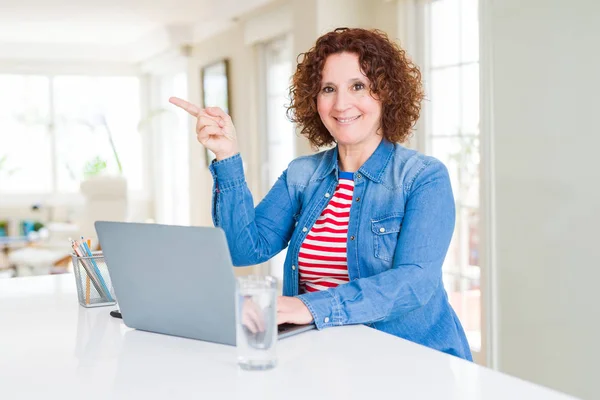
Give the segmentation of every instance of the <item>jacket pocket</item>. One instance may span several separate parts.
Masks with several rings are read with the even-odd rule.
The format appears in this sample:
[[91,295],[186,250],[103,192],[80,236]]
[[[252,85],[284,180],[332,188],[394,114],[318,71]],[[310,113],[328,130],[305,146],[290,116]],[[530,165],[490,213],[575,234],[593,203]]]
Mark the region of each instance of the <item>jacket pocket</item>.
[[375,257],[383,260],[390,261],[393,259],[404,215],[403,213],[394,213],[374,219],[372,221],[372,231],[374,239],[374,253]]

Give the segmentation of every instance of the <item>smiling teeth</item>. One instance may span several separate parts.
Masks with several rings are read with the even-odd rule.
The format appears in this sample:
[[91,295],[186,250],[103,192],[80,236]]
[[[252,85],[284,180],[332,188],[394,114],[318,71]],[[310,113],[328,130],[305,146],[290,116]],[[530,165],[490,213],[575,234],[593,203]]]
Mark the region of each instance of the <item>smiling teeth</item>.
[[355,117],[343,119],[339,118],[337,120],[342,123],[345,123],[350,122],[357,119],[360,116],[357,116]]

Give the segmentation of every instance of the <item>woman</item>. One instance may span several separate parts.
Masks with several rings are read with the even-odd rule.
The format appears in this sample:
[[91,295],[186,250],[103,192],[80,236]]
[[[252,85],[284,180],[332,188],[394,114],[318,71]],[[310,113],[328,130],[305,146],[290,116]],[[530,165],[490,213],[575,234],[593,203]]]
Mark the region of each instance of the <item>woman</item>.
[[314,147],[337,145],[330,150],[294,159],[256,209],[244,177],[241,158],[238,152],[234,125],[228,115],[218,108],[201,109],[180,99],[172,98],[171,102],[197,117],[196,133],[199,141],[216,154],[216,161],[209,167],[214,178],[213,205],[213,223],[225,230],[234,265],[239,266],[263,263],[288,246],[284,270],[283,296],[278,299],[278,323],[315,323],[318,329],[349,324],[362,324],[471,361],[470,350],[462,327],[448,300],[442,282],[442,266],[454,228],[455,218],[454,202],[447,170],[440,161],[398,145],[406,140],[418,118],[423,95],[419,71],[400,48],[379,31],[341,28],[320,37],[298,64],[290,90],[291,102],[288,112]]

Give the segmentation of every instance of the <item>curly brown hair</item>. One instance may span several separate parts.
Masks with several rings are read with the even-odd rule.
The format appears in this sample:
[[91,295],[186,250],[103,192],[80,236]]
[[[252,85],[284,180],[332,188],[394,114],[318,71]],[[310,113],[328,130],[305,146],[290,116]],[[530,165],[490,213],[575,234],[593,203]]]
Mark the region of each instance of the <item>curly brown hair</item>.
[[419,117],[423,92],[420,69],[408,58],[405,51],[388,38],[387,34],[377,29],[371,30],[355,28],[338,28],[318,38],[314,47],[298,56],[298,64],[289,89],[290,103],[287,109],[288,118],[302,127],[301,133],[307,137],[312,145],[316,148],[334,143],[334,139],[321,121],[317,109],[317,96],[321,90],[322,71],[328,55],[345,52],[353,53],[358,56],[361,69],[370,82],[370,91],[373,96],[381,101],[382,107],[381,127],[384,137],[392,142],[404,142],[410,136],[412,128]]

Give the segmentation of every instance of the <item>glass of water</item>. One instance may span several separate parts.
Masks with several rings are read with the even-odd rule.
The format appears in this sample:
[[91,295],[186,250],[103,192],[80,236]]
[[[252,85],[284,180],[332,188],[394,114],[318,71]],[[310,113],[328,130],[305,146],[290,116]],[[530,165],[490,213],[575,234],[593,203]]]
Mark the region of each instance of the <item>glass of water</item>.
[[238,365],[245,370],[264,370],[273,368],[276,364],[277,320],[277,279],[270,276],[258,276],[253,275],[236,278],[236,339],[238,358]]

